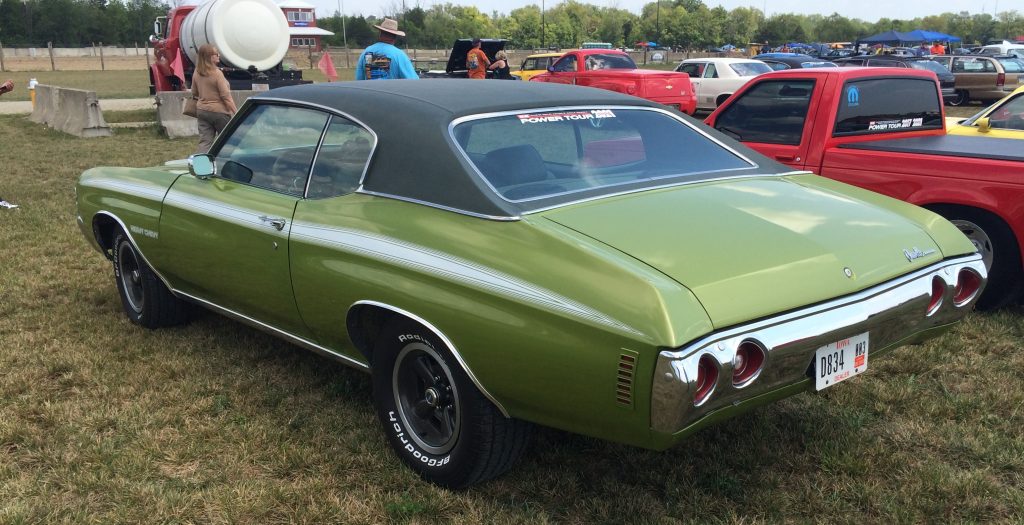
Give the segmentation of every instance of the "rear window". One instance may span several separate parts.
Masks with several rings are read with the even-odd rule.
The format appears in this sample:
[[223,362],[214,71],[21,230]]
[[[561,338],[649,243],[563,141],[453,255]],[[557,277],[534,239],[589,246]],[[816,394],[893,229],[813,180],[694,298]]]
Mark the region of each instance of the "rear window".
[[939,75],[947,75],[951,72],[946,67],[939,63],[928,60],[914,60],[907,63],[914,69],[931,71]]
[[628,55],[622,54],[590,54],[585,57],[586,70],[615,69],[636,69],[637,67],[634,61]]
[[629,108],[584,108],[535,111],[469,120],[456,125],[453,130],[454,137],[476,169],[499,195],[508,201],[520,202],[600,188],[608,188],[645,181],[672,178],[707,178],[709,173],[754,167],[752,163],[669,114],[661,111]]
[[1024,72],[1024,63],[1021,59],[1011,58],[1000,58],[996,60],[998,60],[1002,65],[1006,73],[1019,73]]
[[759,62],[745,62],[739,63],[730,64],[729,66],[738,76],[756,76],[773,70],[770,67],[763,63]]
[[833,136],[839,136],[939,129],[943,128],[943,122],[939,93],[934,81],[925,79],[882,78],[850,81],[844,85]]
[[801,62],[801,68],[819,68],[838,67],[835,63],[826,61],[807,61],[805,62]]

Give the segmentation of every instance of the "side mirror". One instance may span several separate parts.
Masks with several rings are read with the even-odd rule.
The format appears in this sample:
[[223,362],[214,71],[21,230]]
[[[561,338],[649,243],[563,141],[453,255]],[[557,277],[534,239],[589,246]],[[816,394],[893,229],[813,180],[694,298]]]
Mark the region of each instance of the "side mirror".
[[189,157],[188,161],[189,173],[198,179],[204,180],[216,175],[216,167],[211,156],[207,154],[196,154]]
[[976,122],[978,129],[979,133],[987,133],[990,131],[991,127],[990,119],[987,117],[982,117],[984,118],[979,118]]
[[547,71],[552,73],[556,72],[553,65],[547,67]]

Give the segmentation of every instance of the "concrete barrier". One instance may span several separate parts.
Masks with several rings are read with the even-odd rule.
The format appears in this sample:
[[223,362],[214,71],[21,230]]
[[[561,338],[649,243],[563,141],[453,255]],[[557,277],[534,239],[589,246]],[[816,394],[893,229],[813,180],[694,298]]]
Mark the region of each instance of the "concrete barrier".
[[[182,115],[186,98],[192,94],[188,91],[170,91],[156,93],[157,115],[157,123],[169,138],[176,138],[194,136],[198,136],[198,119]],[[232,91],[232,96],[235,102],[236,106],[240,107],[244,101],[259,92],[247,91]]]
[[112,131],[103,118],[98,99],[94,91],[89,91],[39,84],[35,88],[36,100],[30,120],[69,134],[86,138],[111,136]]

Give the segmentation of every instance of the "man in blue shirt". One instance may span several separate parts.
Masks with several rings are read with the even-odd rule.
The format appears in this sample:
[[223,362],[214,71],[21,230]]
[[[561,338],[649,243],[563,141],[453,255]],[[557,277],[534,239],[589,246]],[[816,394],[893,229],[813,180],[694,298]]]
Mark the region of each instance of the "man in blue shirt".
[[419,78],[412,63],[406,54],[394,45],[398,36],[405,36],[405,32],[399,31],[397,21],[386,17],[380,25],[374,25],[379,31],[378,42],[368,47],[360,56],[356,66],[355,75],[355,80],[400,79],[415,79]]

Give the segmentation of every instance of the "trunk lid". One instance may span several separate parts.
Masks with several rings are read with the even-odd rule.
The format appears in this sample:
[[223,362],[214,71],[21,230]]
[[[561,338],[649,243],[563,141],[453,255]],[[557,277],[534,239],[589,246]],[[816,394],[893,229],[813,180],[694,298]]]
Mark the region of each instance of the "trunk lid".
[[[717,329],[856,292],[943,259],[936,242],[919,226],[895,211],[866,203],[837,192],[777,177],[710,182],[609,198],[545,212],[545,217],[630,255],[670,277],[691,290],[703,305]],[[913,260],[903,252],[916,250],[925,254]]]

